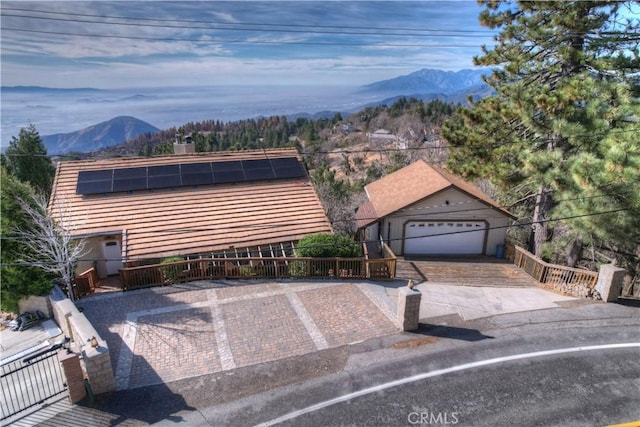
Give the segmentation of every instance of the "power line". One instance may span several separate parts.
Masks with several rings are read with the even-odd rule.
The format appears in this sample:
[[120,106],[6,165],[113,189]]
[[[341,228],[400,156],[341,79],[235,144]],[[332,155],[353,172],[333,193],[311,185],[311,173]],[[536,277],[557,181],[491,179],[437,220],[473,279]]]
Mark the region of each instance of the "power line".
[[239,25],[269,27],[315,28],[338,29],[342,30],[347,29],[379,31],[404,31],[439,32],[469,34],[484,34],[490,37],[494,32],[487,30],[437,29],[431,28],[372,26],[364,26],[313,24],[275,23],[235,22],[213,21],[169,18],[151,18],[129,17],[113,15],[86,14],[66,12],[42,11],[44,10],[17,8],[6,8],[5,6],[4,10],[24,12],[29,12],[44,13],[48,14],[96,18],[130,20],[139,21],[162,22],[192,24],[229,25]]
[[[454,30],[447,34],[432,34],[399,32],[383,33],[370,31],[380,31],[380,28],[371,28],[368,32],[362,31],[349,31],[350,27],[332,27],[341,29],[337,31],[316,30],[317,26],[309,26],[310,29],[274,28],[265,29],[263,28],[245,28],[241,27],[225,28],[193,25],[186,29],[193,30],[238,31],[251,32],[274,33],[289,33],[314,35],[318,34],[327,35],[363,35],[393,37],[441,37],[472,38],[477,39],[479,35],[463,33],[465,34],[456,35]],[[79,23],[85,23],[116,26],[128,26],[139,27],[185,29],[183,25],[152,24],[150,23],[142,24],[138,22],[110,22],[94,20],[82,20],[67,18],[61,18],[34,16],[11,14],[4,14],[4,16],[11,17]],[[400,28],[393,31],[402,31]],[[260,24],[249,24],[252,25],[262,25]],[[283,23],[278,26],[285,26]],[[428,30],[417,30],[420,31],[430,31]]]
[[[175,234],[199,232],[213,232],[235,230],[247,230],[251,231],[264,230],[279,228],[285,225],[301,226],[326,224],[327,221],[323,221],[291,222],[255,224],[248,226],[238,225],[220,226],[208,228],[179,228],[157,231],[154,233],[161,234]],[[403,208],[398,211],[409,212],[405,214],[395,214],[393,218],[415,218],[418,220],[426,219],[427,216],[475,212],[500,209],[508,209],[512,206],[503,205],[464,209],[446,210],[442,211],[422,213],[420,217],[416,218],[416,211],[426,211],[432,209],[442,208],[442,205],[435,205],[418,208]],[[553,200],[556,204],[569,201],[580,201],[593,199],[610,197],[613,195],[622,195],[622,193],[608,193],[606,194]],[[463,202],[459,202],[453,205],[462,205],[477,202],[485,202],[485,200],[480,198],[475,198]],[[7,236],[6,234],[0,238],[7,240],[20,240],[18,235]],[[147,234],[150,232],[127,230],[127,235],[140,234]],[[377,217],[364,217],[358,219],[368,221],[381,219]],[[331,222],[331,224],[342,223],[348,223],[352,220],[339,220]],[[478,218],[467,218],[468,221],[478,220]],[[438,219],[438,221],[446,222],[447,220]]]
[[460,44],[441,44],[437,43],[433,44],[419,43],[379,43],[371,42],[367,43],[361,42],[324,42],[281,40],[282,41],[268,40],[243,40],[237,39],[233,40],[205,40],[194,38],[186,38],[164,37],[160,38],[152,37],[132,36],[97,34],[62,32],[3,27],[2,31],[9,31],[41,34],[71,36],[101,38],[124,39],[154,41],[183,41],[204,44],[255,44],[278,45],[290,45],[345,46],[369,46],[373,45],[381,47],[430,47],[447,48],[458,47],[462,48],[475,47],[480,47],[480,45]]
[[[487,227],[481,230],[465,230],[428,235],[388,239],[384,239],[385,242],[400,241],[404,241],[412,239],[436,237],[458,234],[495,230],[500,229],[519,228],[536,224],[541,223],[557,222],[569,219],[574,219],[586,217],[610,214],[630,210],[630,209],[625,208],[623,209],[618,209],[598,212],[594,212],[585,214],[568,216],[564,217],[547,219],[536,222],[531,222],[502,226]],[[33,263],[21,263],[2,263],[1,266],[33,266]],[[373,240],[367,240],[359,242],[353,242],[357,244],[378,243],[378,239]],[[40,265],[47,265],[62,264],[62,262],[41,262]],[[83,261],[103,261],[106,259],[83,259]],[[334,245],[328,245],[314,245],[309,247],[328,247]]]

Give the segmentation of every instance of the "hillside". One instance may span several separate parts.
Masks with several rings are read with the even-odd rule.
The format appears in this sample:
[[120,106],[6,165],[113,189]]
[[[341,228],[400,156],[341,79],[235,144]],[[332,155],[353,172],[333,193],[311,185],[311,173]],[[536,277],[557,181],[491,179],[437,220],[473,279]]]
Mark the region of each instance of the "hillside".
[[387,93],[395,95],[413,96],[426,95],[445,97],[461,91],[467,91],[471,88],[485,85],[481,77],[490,74],[491,70],[474,70],[466,69],[455,72],[430,69],[422,69],[413,73],[387,80],[372,83],[362,87],[362,91],[367,92]]
[[134,138],[142,134],[159,132],[159,129],[152,125],[136,118],[127,116],[121,116],[74,132],[46,135],[42,137],[48,153],[56,155],[74,152],[94,152],[112,146],[117,145]]

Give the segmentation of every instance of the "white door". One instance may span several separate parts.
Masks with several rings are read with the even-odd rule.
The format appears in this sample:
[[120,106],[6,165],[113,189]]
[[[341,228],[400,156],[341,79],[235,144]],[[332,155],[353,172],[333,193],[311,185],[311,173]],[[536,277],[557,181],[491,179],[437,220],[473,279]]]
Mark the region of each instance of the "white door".
[[115,240],[111,240],[107,241],[103,241],[102,244],[103,255],[105,260],[106,270],[107,275],[114,275],[119,273],[119,269],[123,269],[122,255],[119,241]]
[[416,221],[407,223],[405,227],[404,255],[449,255],[456,254],[463,255],[482,254],[483,252],[486,230],[486,223],[478,221]]

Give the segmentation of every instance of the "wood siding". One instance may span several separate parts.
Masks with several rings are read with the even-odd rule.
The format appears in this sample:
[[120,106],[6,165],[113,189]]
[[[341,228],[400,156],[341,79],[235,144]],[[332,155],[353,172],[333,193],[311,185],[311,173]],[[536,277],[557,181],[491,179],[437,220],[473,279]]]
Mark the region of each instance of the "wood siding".
[[[395,254],[404,255],[404,235],[406,223],[410,221],[486,221],[488,226],[484,255],[495,255],[496,245],[504,243],[506,235],[506,228],[510,220],[503,212],[488,204],[454,188],[450,188],[400,210],[384,218],[382,229],[383,237]],[[389,229],[390,234],[386,235]]]

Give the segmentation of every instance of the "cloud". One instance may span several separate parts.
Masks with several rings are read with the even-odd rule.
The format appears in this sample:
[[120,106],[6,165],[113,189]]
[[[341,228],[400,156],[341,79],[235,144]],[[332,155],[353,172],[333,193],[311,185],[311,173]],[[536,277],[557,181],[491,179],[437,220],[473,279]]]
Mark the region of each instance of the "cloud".
[[[480,53],[480,44],[490,42],[490,38],[465,37],[455,29],[482,30],[477,23],[478,6],[472,2],[380,2],[358,1],[336,2],[305,1],[289,2],[206,2],[90,1],[81,2],[3,2],[2,29],[2,78],[5,85],[22,84],[65,87],[76,85],[99,87],[147,86],[171,84],[181,86],[203,82],[286,84],[290,82],[316,82],[331,79],[341,83],[362,84],[427,67],[451,70],[470,67],[472,56]],[[11,8],[51,11],[58,14],[10,11]],[[35,19],[10,15],[24,15],[57,19]],[[65,15],[65,13],[92,15],[96,16]],[[41,34],[37,30],[60,34]],[[97,35],[109,35],[113,37],[92,37]],[[14,32],[11,28],[27,30]]]

